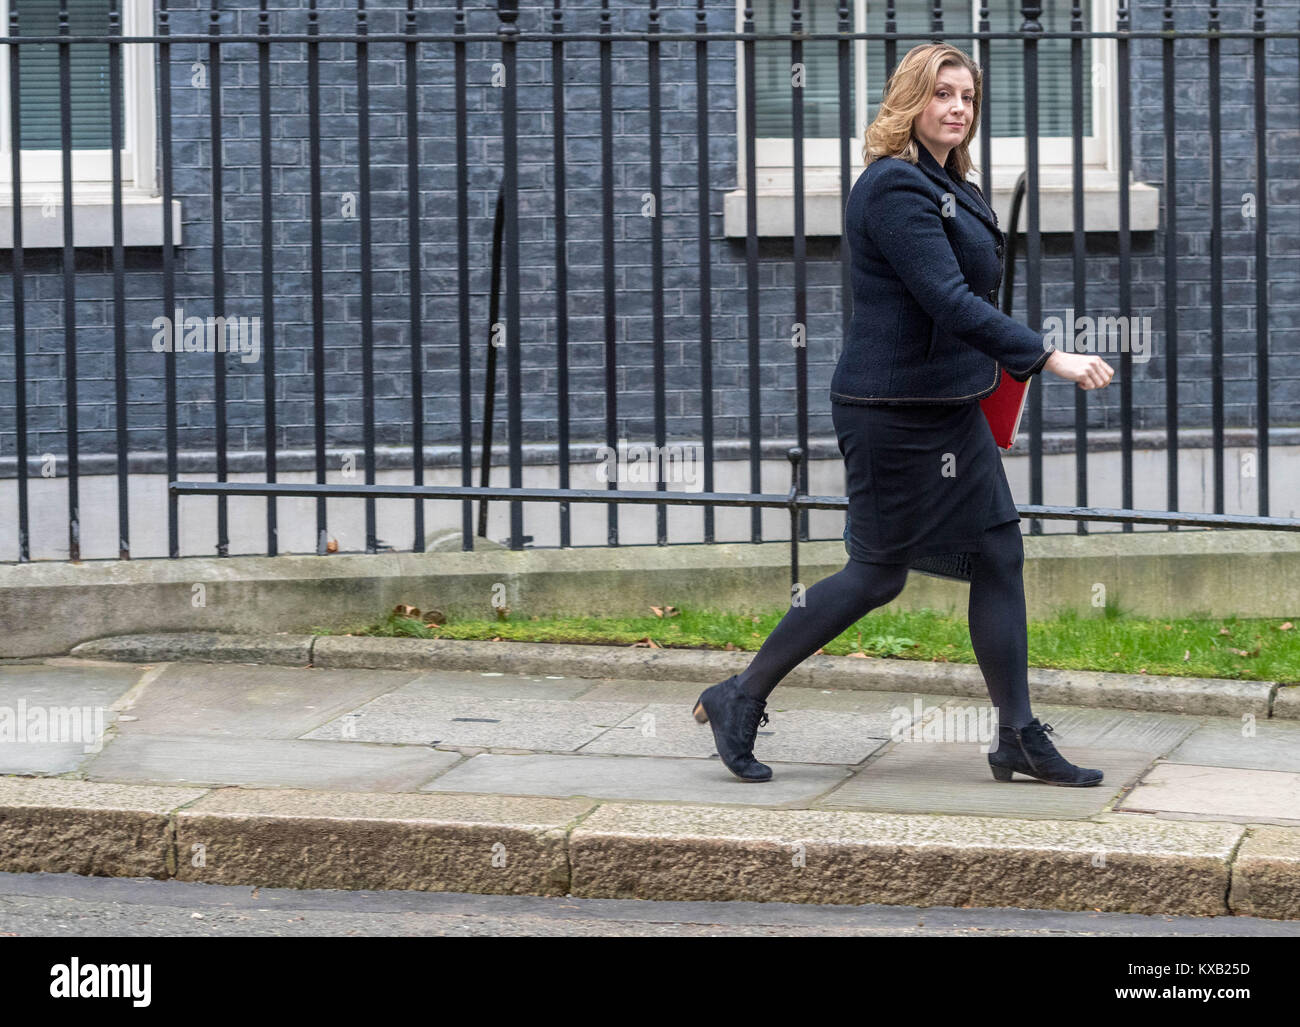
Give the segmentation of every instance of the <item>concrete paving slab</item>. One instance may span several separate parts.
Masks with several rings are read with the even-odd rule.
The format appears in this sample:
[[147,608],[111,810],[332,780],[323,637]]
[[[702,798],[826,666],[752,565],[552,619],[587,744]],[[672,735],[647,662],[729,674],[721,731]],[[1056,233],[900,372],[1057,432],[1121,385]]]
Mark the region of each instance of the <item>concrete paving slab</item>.
[[205,789],[97,783],[69,779],[0,777],[0,870],[16,873],[75,873],[83,875],[166,878],[174,867],[169,812],[202,796]]
[[1278,919],[1300,919],[1300,829],[1271,826],[1252,826],[1238,851],[1232,867],[1232,881],[1229,904],[1235,914]]
[[489,671],[432,671],[421,675],[396,690],[400,694],[417,696],[464,695],[499,698],[539,699],[569,699],[577,697],[590,688],[591,682],[585,679],[569,678],[562,675],[523,675]]
[[25,775],[58,775],[76,771],[95,754],[88,751],[85,743],[15,742],[0,742],[0,774]]
[[1204,722],[1204,718],[1188,715],[1108,709],[1097,709],[1041,704],[1035,704],[1033,711],[1040,721],[1051,724],[1055,732],[1053,737],[1060,749],[1079,747],[1146,752],[1154,758],[1170,751]]
[[132,735],[114,740],[83,770],[89,780],[168,784],[181,783],[251,787],[290,787],[342,791],[400,792],[415,791],[432,776],[449,768],[461,759],[458,753],[433,750],[423,746],[401,746],[370,744],[341,745],[335,742],[276,739],[233,739],[207,736],[167,737]]
[[807,688],[779,687],[768,697],[768,712],[798,709],[838,711],[883,716],[887,722],[896,708],[914,712],[919,700],[922,711],[939,707],[953,699],[951,695],[912,692],[868,691],[848,689],[832,690]]
[[[834,711],[865,714],[878,713],[886,715],[895,707],[911,708],[915,700],[920,699],[923,706],[938,706],[951,699],[950,695],[907,692],[868,691],[853,689],[824,689],[779,686],[768,698],[768,714],[798,709]],[[646,704],[678,704],[692,708],[701,691],[709,685],[695,682],[621,680],[595,684],[580,697],[589,701],[625,701]]]
[[588,687],[581,697],[588,701],[603,701],[670,704],[691,704],[705,688],[710,687],[711,682],[665,680],[659,681],[624,679],[605,681],[595,681],[591,679],[576,679],[585,681]]
[[985,755],[975,743],[899,742],[838,789],[816,802],[817,808],[870,810],[908,813],[967,814],[995,817],[1069,819],[1086,819],[1100,812],[1124,786],[1136,780],[1152,760],[1147,753],[1071,747],[1067,756],[1078,765],[1102,769],[1106,777],[1100,785],[1086,788],[1059,787],[1016,775],[1010,783],[993,780]]
[[128,712],[137,720],[120,724],[120,732],[173,737],[203,735],[261,738],[294,738],[339,716],[382,693],[412,680],[411,672],[347,671],[225,664],[176,664],[165,668],[138,696]]
[[1282,721],[1243,721],[1239,719],[1217,719],[1201,725],[1165,758],[1172,763],[1292,772],[1300,772],[1300,722]]
[[103,746],[103,734],[117,717],[112,705],[133,686],[144,671],[139,666],[108,663],[80,664],[65,660],[40,664],[0,666],[0,774],[62,774],[76,770]]
[[1223,821],[1300,825],[1300,773],[1162,763],[1156,766],[1118,807],[1125,810],[1211,818]]
[[612,803],[597,808],[570,835],[571,894],[581,897],[1023,907],[1205,915],[1225,914],[1230,858],[1245,829],[1234,825],[1166,822],[1096,823],[952,816],[927,817],[806,810],[778,810]]
[[220,789],[176,814],[176,846],[179,853],[195,855],[180,861],[175,877],[188,881],[301,888],[398,889],[503,894],[564,895],[568,886],[566,829],[593,807],[590,801],[489,795],[387,794],[277,790]]
[[338,739],[379,742],[571,752],[628,716],[630,707],[624,703],[593,703],[570,700],[531,700],[453,696],[414,697],[390,692],[302,736],[309,739]]
[[743,782],[733,777],[718,760],[582,755],[520,755],[480,754],[427,784],[424,790],[650,800],[765,805],[805,803],[844,780],[845,768],[798,764],[781,764],[771,781],[759,783]]
[[[759,728],[754,747],[756,757],[764,762],[852,765],[860,763],[887,742],[890,721],[886,713],[863,714],[816,710],[791,710],[770,715],[768,726]],[[694,720],[689,706],[650,704],[634,712],[581,748],[582,753],[707,758],[717,752],[711,728]]]

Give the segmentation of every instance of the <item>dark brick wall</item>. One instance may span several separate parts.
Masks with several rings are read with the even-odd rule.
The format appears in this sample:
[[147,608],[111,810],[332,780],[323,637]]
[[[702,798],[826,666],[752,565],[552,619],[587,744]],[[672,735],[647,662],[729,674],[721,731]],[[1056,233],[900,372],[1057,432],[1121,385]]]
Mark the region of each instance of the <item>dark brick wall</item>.
[[[313,440],[306,62],[302,44],[276,44],[272,59],[276,409],[279,447],[309,447]],[[422,290],[426,443],[458,442],[459,338],[452,47],[426,44],[420,66]],[[404,70],[400,45],[374,42],[370,47],[373,280],[377,444],[410,444]],[[565,47],[570,407],[573,439],[603,439],[605,383],[598,44],[581,40]],[[646,46],[615,43],[613,100],[619,435],[648,442],[654,436],[650,221],[640,213],[649,185]],[[331,446],[360,446],[362,416],[359,221],[342,213],[343,195],[357,193],[357,102],[351,45],[327,42],[321,46],[328,433]],[[664,274],[668,437],[698,437],[700,399],[694,45],[666,43],[661,47]],[[520,51],[520,210],[525,442],[557,439],[554,270],[554,188],[549,45],[529,44]],[[1205,42],[1177,41],[1179,417],[1183,427],[1209,424],[1209,186]],[[1247,40],[1223,42],[1225,387],[1228,425],[1255,425],[1255,225],[1240,215],[1243,194],[1254,192],[1253,72]],[[734,47],[718,42],[710,47],[710,145],[715,431],[719,439],[748,435],[745,242],[722,237],[722,195],[736,184]],[[1268,41],[1269,251],[1272,423],[1294,423],[1300,389],[1294,365],[1300,294],[1297,242],[1297,48],[1294,39]],[[225,187],[226,315],[262,314],[257,48],[232,44],[223,50],[225,141],[218,159]],[[209,91],[192,85],[193,61],[206,61],[206,47],[175,43],[172,53],[174,183],[184,211],[184,244],[176,253],[176,296],[188,314],[212,314]],[[501,165],[501,91],[491,85],[499,45],[475,42],[468,47],[471,321],[475,424],[481,420],[493,203]],[[1165,424],[1164,238],[1158,231],[1133,235],[1133,311],[1117,311],[1117,237],[1090,232],[1085,276],[1090,313],[1151,315],[1157,356],[1134,370],[1135,427]],[[61,253],[26,252],[29,454],[65,451]],[[114,446],[111,254],[79,249],[76,278],[81,452],[111,452]],[[128,252],[127,304],[130,447],[135,451],[160,449],[164,443],[163,358],[150,349],[151,321],[163,312],[161,254],[142,248]],[[760,245],[762,436],[791,437],[795,432],[794,352],[788,341],[795,305],[791,240],[766,240]],[[812,434],[831,434],[826,389],[841,340],[839,241],[817,237],[808,243],[808,375]],[[1136,179],[1161,185],[1163,130],[1160,41],[1133,43],[1134,155]],[[180,447],[207,451],[215,445],[211,355],[178,355]],[[262,369],[230,355],[228,408],[231,450],[263,448]],[[8,251],[0,258],[0,461],[14,453],[12,282]],[[1073,300],[1071,237],[1044,236],[1044,313],[1059,312]],[[1044,374],[1047,427],[1073,425],[1074,386]],[[172,32],[207,31],[207,0],[172,2]],[[1119,389],[1089,397],[1090,426],[1119,426]],[[383,0],[370,4],[371,32],[400,32],[405,3]],[[224,2],[223,31],[254,32],[255,1]],[[354,4],[322,0],[321,31],[352,31]],[[279,0],[271,31],[303,31],[306,0]],[[598,0],[569,0],[566,28],[598,30]],[[664,32],[694,28],[693,0],[662,3]],[[614,30],[644,28],[648,4],[624,3],[612,13]],[[420,29],[450,30],[453,6],[422,4]],[[551,4],[526,4],[518,23],[529,32],[548,28]],[[1269,3],[1269,26],[1295,28],[1300,4]],[[709,0],[709,27],[732,30],[734,3]],[[1201,28],[1208,4],[1178,4],[1178,28]],[[1162,5],[1138,0],[1134,28],[1159,28]],[[1223,3],[1224,27],[1248,27],[1252,4]],[[494,4],[469,14],[470,31],[495,30]],[[505,440],[503,351],[495,438]],[[1025,311],[1023,253],[1014,310]]]

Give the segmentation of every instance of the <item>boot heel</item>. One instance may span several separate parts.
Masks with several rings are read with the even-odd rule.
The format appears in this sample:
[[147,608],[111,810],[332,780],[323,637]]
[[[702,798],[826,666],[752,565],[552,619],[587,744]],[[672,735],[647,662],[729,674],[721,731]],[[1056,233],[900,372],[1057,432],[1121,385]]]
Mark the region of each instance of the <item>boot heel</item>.
[[698,701],[693,711],[694,719],[701,724],[707,723],[709,719],[701,701]]
[[1008,782],[1012,780],[1013,770],[1009,767],[1004,767],[990,764],[990,768],[995,779],[1002,782]]

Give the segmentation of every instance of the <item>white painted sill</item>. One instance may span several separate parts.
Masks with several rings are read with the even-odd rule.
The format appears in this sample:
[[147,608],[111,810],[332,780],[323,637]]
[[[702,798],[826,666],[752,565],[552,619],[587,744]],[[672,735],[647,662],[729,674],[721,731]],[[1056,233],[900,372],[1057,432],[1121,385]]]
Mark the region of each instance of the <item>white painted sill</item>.
[[[24,183],[22,201],[23,249],[61,248],[63,244],[62,186],[58,183]],[[123,245],[130,247],[160,247],[163,243],[163,199],[146,190],[124,187],[122,193]],[[73,240],[75,247],[111,247],[113,243],[113,210],[111,190],[94,190],[79,188],[74,191]],[[12,194],[8,193],[0,203],[0,249],[13,249],[13,211]],[[180,200],[172,199],[172,242],[180,245],[182,220]]]
[[[757,199],[757,236],[792,238],[794,234],[794,203],[793,174],[789,169],[760,169]],[[838,171],[811,171],[805,174],[804,209],[806,236],[841,236],[844,229]],[[1083,179],[1085,232],[1117,232],[1119,227],[1119,174],[1104,168],[1085,168]],[[1073,233],[1073,177],[1071,168],[1040,168],[1039,230],[1043,233]],[[1144,182],[1129,182],[1130,231],[1155,231],[1159,225],[1159,189]],[[992,205],[1005,232],[1009,224],[1013,188],[1021,167],[994,167]],[[735,189],[724,194],[724,232],[727,237],[742,238],[747,236],[746,189]],[[1019,234],[1027,232],[1028,202],[1021,206]],[[864,169],[852,165],[849,175],[854,182]]]

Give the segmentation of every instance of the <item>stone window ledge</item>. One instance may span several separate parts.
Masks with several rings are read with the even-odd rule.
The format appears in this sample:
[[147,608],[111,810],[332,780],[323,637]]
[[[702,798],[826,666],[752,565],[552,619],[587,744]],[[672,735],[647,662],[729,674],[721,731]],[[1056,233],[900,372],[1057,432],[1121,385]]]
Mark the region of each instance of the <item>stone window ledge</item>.
[[[23,183],[22,200],[23,249],[62,248],[63,242],[62,188],[59,183],[33,183]],[[75,247],[111,247],[113,243],[113,210],[111,189],[76,188],[74,193],[73,234]],[[122,191],[123,242],[127,247],[157,247],[163,244],[163,199],[146,190],[124,187]],[[0,249],[13,249],[13,196],[7,192],[0,202]],[[172,199],[172,238],[175,245],[180,245],[182,221],[180,200]]]
[[[760,170],[757,200],[757,236],[791,238],[794,233],[794,189],[790,170]],[[842,236],[843,218],[838,171],[813,171],[805,173],[804,206],[806,236]],[[1088,232],[1118,232],[1119,174],[1102,168],[1084,168],[1084,230]],[[1040,169],[1040,231],[1073,233],[1073,185],[1071,169],[1053,167]],[[1159,226],[1159,189],[1142,182],[1129,182],[1130,231],[1155,231]],[[992,204],[1004,232],[1009,224],[1013,186],[1022,168],[1014,167],[994,167]],[[737,188],[724,194],[724,233],[729,238],[747,237],[746,190]],[[1027,227],[1027,204],[1022,204],[1018,233],[1024,234]],[[861,167],[850,168],[853,181],[863,172]]]

